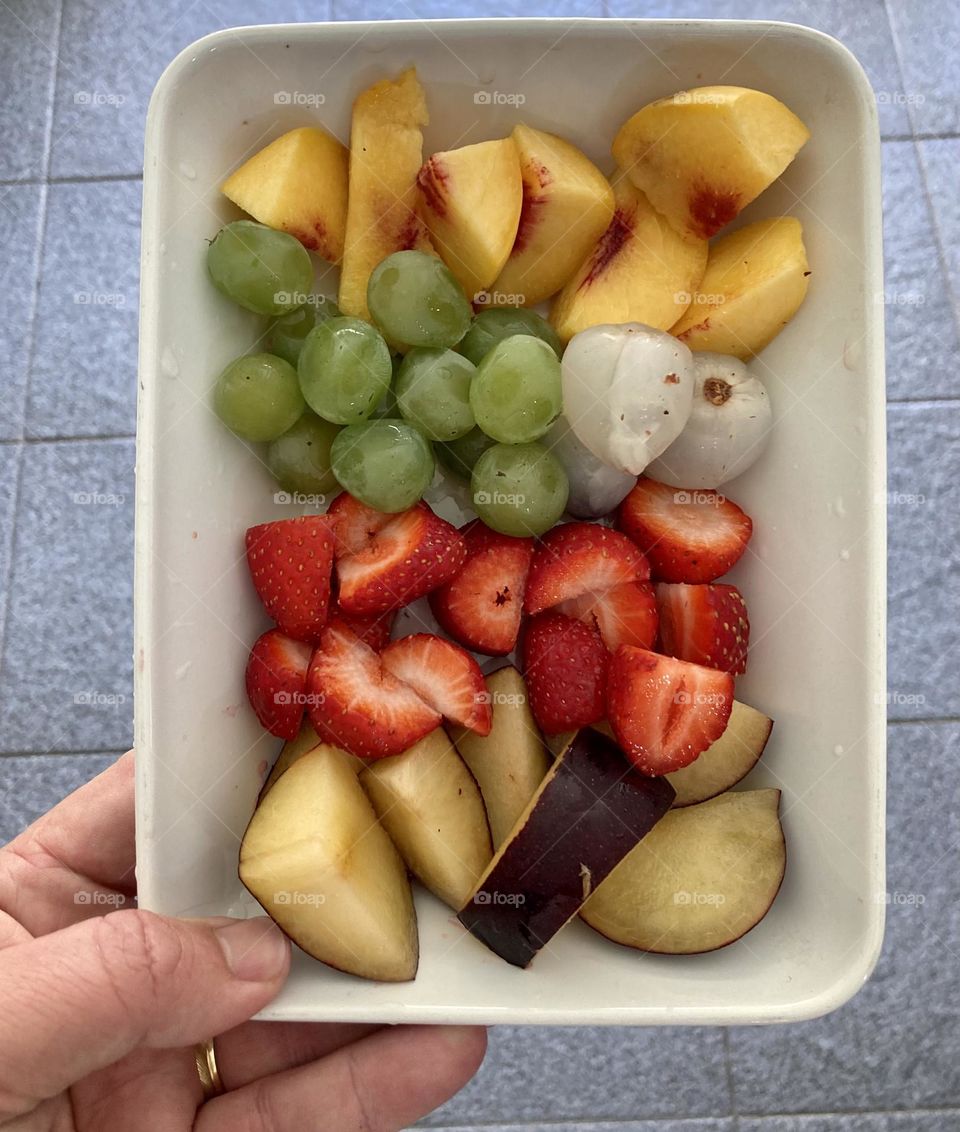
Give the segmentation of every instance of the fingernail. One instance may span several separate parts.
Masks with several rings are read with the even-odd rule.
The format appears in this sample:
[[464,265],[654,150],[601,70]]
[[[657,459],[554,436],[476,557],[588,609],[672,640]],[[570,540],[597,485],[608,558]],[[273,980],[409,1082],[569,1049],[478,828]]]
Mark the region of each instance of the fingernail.
[[228,967],[237,978],[247,981],[267,981],[277,978],[285,968],[290,950],[288,940],[267,916],[233,922],[216,930],[215,935],[221,947]]

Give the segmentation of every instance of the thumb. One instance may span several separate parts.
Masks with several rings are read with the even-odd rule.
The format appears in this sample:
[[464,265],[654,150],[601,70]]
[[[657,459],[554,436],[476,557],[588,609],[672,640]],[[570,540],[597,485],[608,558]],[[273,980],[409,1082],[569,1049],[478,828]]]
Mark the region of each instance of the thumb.
[[123,910],[5,949],[0,960],[0,1119],[32,1109],[40,1100],[57,1094],[95,1070],[110,1065],[138,1047],[169,1048],[196,1043],[243,1023],[276,996],[289,970],[290,943],[267,917],[244,920],[177,920],[138,910]]

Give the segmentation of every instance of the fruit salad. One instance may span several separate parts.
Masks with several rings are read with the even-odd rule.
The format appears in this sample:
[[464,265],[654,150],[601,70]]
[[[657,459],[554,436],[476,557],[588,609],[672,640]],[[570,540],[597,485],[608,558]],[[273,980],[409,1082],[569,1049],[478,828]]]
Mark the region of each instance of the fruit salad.
[[[736,788],[762,758],[774,721],[735,695],[750,656],[749,596],[725,577],[749,550],[754,524],[726,488],[759,460],[772,437],[774,406],[753,361],[802,304],[810,278],[800,221],[787,215],[724,229],[790,165],[809,135],[789,108],[762,91],[720,85],[679,92],[642,107],[611,135],[612,164],[602,170],[568,140],[518,120],[509,136],[423,155],[428,95],[413,69],[367,88],[354,102],[349,150],[314,120],[277,138],[231,173],[221,190],[244,214],[215,233],[206,252],[209,279],[225,298],[266,321],[256,349],[230,362],[213,384],[212,405],[226,429],[253,448],[296,509],[246,530],[248,579],[271,625],[252,643],[244,677],[250,708],[265,731],[283,741],[241,843],[240,880],[299,947],[329,966],[371,980],[414,979],[419,953],[414,884],[449,906],[469,940],[524,968],[575,916],[604,937],[640,952],[699,953],[730,944],[760,922],[778,892],[786,865],[779,790]],[[340,267],[337,296],[314,290],[318,260]]]

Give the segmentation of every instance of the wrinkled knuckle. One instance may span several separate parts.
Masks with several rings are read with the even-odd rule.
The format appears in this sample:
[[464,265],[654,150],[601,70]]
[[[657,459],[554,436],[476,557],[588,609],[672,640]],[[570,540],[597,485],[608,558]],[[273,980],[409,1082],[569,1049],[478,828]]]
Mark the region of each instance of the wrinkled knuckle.
[[183,942],[177,931],[161,917],[142,911],[125,910],[111,913],[97,921],[96,931],[98,948],[104,968],[118,997],[127,1007],[135,1001],[139,1006],[146,997],[152,1003],[159,1003],[183,957]]

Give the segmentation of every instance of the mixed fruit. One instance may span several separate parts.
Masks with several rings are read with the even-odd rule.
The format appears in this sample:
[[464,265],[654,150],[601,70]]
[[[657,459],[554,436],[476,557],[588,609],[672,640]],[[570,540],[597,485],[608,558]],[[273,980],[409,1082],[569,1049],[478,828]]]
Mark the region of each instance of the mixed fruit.
[[[621,126],[612,146],[617,169],[610,179],[568,141],[520,123],[508,137],[422,157],[426,97],[413,69],[364,91],[354,104],[350,152],[318,124],[287,132],[231,174],[222,191],[251,216],[225,225],[206,252],[210,279],[227,298],[269,319],[262,351],[235,359],[216,380],[213,405],[224,424],[246,442],[267,444],[263,460],[281,486],[306,501],[307,513],[250,527],[245,540],[252,585],[273,625],[252,646],[245,675],[249,702],[265,730],[285,740],[241,844],[240,879],[298,945],[333,968],[381,981],[414,978],[419,944],[408,872],[452,908],[468,931],[509,962],[524,967],[573,916],[630,948],[681,954],[715,949],[736,939],[762,919],[782,882],[785,854],[777,790],[731,790],[761,758],[773,721],[735,698],[735,681],[747,668],[750,628],[744,595],[723,577],[742,558],[754,531],[750,517],[718,488],[753,466],[771,437],[772,411],[765,385],[745,364],[790,320],[805,296],[809,273],[798,220],[761,220],[711,239],[783,172],[809,136],[799,119],[769,94],[737,87],[702,87],[650,103]],[[338,302],[315,293],[313,252],[341,268]],[[458,526],[440,516],[425,499],[457,499]],[[549,318],[530,308],[550,299]]]

